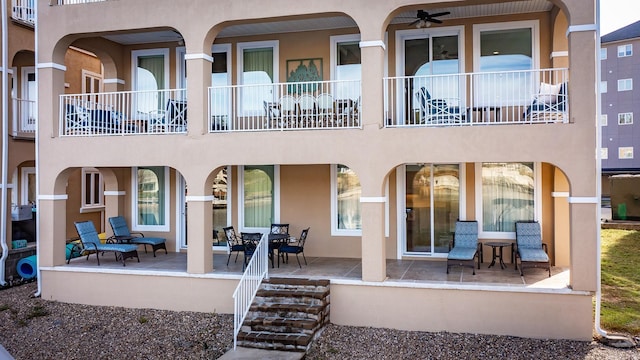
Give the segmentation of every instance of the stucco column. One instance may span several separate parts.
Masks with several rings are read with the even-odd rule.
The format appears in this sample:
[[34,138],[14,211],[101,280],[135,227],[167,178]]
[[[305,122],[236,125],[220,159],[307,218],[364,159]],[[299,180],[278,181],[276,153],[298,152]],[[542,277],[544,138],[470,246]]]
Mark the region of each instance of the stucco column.
[[39,248],[38,266],[56,266],[63,265],[65,261],[66,229],[66,206],[67,194],[62,194],[52,195],[40,194],[38,198],[37,215],[39,226],[38,238]]
[[361,197],[362,235],[362,281],[383,281],[387,278],[386,269],[385,224],[385,197]]
[[187,237],[188,241],[187,260],[187,273],[202,274],[212,272],[213,268],[212,233],[212,204],[213,196],[198,196],[190,195],[186,197],[188,211],[187,222]]
[[207,53],[194,53],[189,51],[185,54],[187,73],[187,78],[192,80],[187,82],[188,118],[188,133],[193,134],[204,134],[208,132],[207,128],[208,120],[208,88],[211,82],[211,68],[213,60],[210,49]]
[[383,98],[383,83],[381,80],[384,76],[385,43],[381,40],[376,40],[372,41],[360,41],[361,50],[362,76],[362,107],[362,120],[363,127],[372,126],[379,127],[383,118],[383,103],[379,100]]

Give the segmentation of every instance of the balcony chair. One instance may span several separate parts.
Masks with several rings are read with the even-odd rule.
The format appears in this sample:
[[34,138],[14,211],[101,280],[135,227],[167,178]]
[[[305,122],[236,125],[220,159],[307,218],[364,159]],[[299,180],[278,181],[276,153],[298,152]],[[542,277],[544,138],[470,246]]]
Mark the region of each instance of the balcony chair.
[[298,104],[297,100],[294,96],[290,95],[283,95],[280,99],[279,106],[280,104],[280,120],[276,127],[280,128],[291,127],[297,119],[298,113]]
[[166,110],[159,110],[152,113],[149,118],[147,131],[153,133],[178,133],[187,131],[187,104],[186,100],[182,100],[168,99]]
[[542,267],[547,269],[550,278],[551,275],[550,263],[547,251],[547,245],[542,242],[542,238],[540,224],[537,222],[515,222],[516,232],[516,251],[515,268],[518,269],[518,260],[520,260],[520,275],[523,276],[523,267]]
[[263,235],[262,233],[242,233],[241,236],[243,247],[244,258],[243,263],[243,271],[245,269],[254,253],[255,253],[257,247]]
[[316,98],[309,94],[304,94],[298,97],[298,105],[300,112],[300,120],[304,123],[299,127],[312,127],[316,125]]
[[447,270],[446,272],[448,275],[450,266],[462,266],[471,267],[473,271],[473,275],[475,275],[475,260],[477,259],[478,270],[480,267],[480,262],[479,253],[481,245],[478,241],[478,225],[477,221],[457,221],[456,224],[452,247],[449,252],[447,258]]
[[156,257],[156,251],[160,249],[164,249],[166,254],[168,254],[166,247],[166,238],[145,237],[143,233],[137,232],[130,232],[124,217],[120,216],[110,217],[109,222],[112,228],[114,235],[113,237],[115,241],[139,245],[144,245],[145,253],[147,253],[147,245],[152,246],[153,256]]
[[429,92],[425,87],[421,87],[419,91],[415,94],[420,108],[420,123],[425,124],[441,124],[460,123],[465,120],[466,109],[462,108],[459,106],[450,106],[451,103],[460,103],[459,99],[455,98],[446,99],[442,98],[432,98]]
[[83,221],[81,222],[75,222],[74,224],[83,246],[83,250],[87,255],[87,261],[92,253],[96,253],[96,257],[99,265],[99,253],[110,252],[114,252],[117,261],[121,260],[124,266],[126,266],[125,261],[126,259],[136,257],[140,263],[137,251],[137,245],[129,244],[107,243],[102,244],[92,221]]
[[322,125],[326,126],[326,124],[333,124],[335,115],[334,108],[334,100],[332,95],[327,93],[321,93],[316,97],[318,123]]
[[233,252],[236,252],[236,257],[234,262],[237,262],[237,260],[239,253],[244,253],[244,246],[241,237],[238,236],[233,226],[228,227],[224,227],[223,229],[226,239],[227,249],[228,255],[227,266],[228,266],[230,258]]
[[284,262],[288,263],[288,254],[295,254],[300,268],[301,268],[301,264],[299,260],[298,254],[302,254],[306,266],[307,262],[304,252],[304,248],[305,244],[310,228],[307,228],[302,231],[300,236],[295,243],[288,243],[284,244],[279,248],[278,253],[278,268],[280,263],[280,258],[281,256]]
[[563,83],[554,85],[551,84],[541,83],[539,90],[530,106],[528,106],[523,115],[523,118],[528,121],[540,121],[545,122],[564,121],[567,117],[568,87],[568,83],[564,82]]
[[290,238],[289,231],[289,224],[278,224],[272,223],[268,237],[269,243],[269,257],[273,267],[275,260],[275,251],[279,251],[280,247],[287,244]]

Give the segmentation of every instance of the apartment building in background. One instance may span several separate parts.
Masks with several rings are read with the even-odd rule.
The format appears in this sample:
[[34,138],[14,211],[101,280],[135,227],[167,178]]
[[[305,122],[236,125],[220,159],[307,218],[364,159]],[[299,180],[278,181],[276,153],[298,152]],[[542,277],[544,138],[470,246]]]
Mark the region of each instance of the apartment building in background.
[[[308,265],[287,264],[267,271],[275,273],[296,267],[288,276],[304,272],[331,282],[330,321],[335,324],[585,340],[592,339],[592,298],[597,288],[598,204],[596,150],[597,21],[594,0],[459,1],[363,0],[290,1],[172,0],[66,1],[38,0],[38,199],[40,288],[43,299],[85,304],[234,313],[233,294],[243,275],[242,265],[228,260],[222,227],[232,226],[239,232],[269,232],[272,223],[288,223],[291,235],[311,227],[305,253]],[[483,271],[473,276],[469,267],[447,270],[446,259],[457,219],[478,221],[480,242],[515,242],[515,221],[539,221],[553,266],[550,278],[543,269],[529,269],[520,277],[505,249],[506,270],[494,267],[485,272],[492,255],[485,245]],[[139,249],[140,261],[117,262],[110,256],[66,260],[65,243],[77,235],[73,225],[89,212],[98,231],[111,234],[107,218],[123,215],[132,230],[165,239],[169,254],[146,255]],[[101,91],[68,91],[66,76],[72,67],[65,55],[71,48],[96,56],[103,70]],[[95,204],[78,209],[69,179],[80,171]],[[344,273],[338,264],[352,264]],[[408,272],[417,274],[413,279],[402,278]],[[502,281],[515,274],[515,283]]]

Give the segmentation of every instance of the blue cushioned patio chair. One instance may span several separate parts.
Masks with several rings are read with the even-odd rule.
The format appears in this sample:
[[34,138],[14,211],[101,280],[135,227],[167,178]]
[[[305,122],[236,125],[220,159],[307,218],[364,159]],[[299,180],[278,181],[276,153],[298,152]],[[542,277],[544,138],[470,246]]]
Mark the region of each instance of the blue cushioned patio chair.
[[168,254],[166,247],[166,238],[146,237],[141,232],[130,232],[125,219],[121,216],[117,216],[109,218],[109,222],[112,228],[114,235],[114,239],[119,242],[140,245],[144,245],[145,253],[147,253],[147,245],[152,247],[154,257],[156,256],[155,252],[160,249],[164,249],[166,254]]
[[286,243],[279,247],[278,252],[278,268],[280,263],[280,257],[282,257],[284,263],[286,255],[286,262],[288,262],[288,254],[295,254],[300,268],[301,268],[301,264],[299,260],[298,254],[302,254],[306,265],[307,265],[307,261],[304,255],[304,248],[305,244],[310,228],[305,228],[307,229],[302,230],[300,237],[295,243],[291,244]]
[[244,246],[241,237],[238,236],[233,226],[228,227],[224,227],[223,230],[225,234],[227,247],[228,256],[227,265],[228,266],[230,258],[233,252],[236,252],[236,257],[234,262],[237,262],[237,260],[239,253],[244,253]]
[[473,275],[475,275],[475,260],[477,259],[478,270],[480,267],[480,260],[478,255],[481,244],[478,241],[478,225],[477,221],[457,221],[453,241],[453,246],[448,253],[447,262],[447,275],[449,271],[450,266],[462,266],[471,267],[473,271]]
[[90,254],[95,252],[98,261],[98,265],[100,265],[99,258],[99,252],[114,252],[117,260],[121,260],[124,266],[126,267],[125,260],[129,258],[137,258],[140,262],[137,251],[137,246],[132,244],[127,244],[101,243],[98,234],[92,221],[84,221],[80,222],[75,222],[74,224],[83,246],[84,251],[87,255],[87,261],[89,258]]
[[516,222],[516,247],[517,245],[515,267],[517,271],[518,267],[518,260],[520,260],[520,274],[523,275],[523,267],[541,267],[546,268],[549,274],[549,278],[551,275],[549,258],[547,252],[547,248],[546,244],[542,242],[542,238],[540,224],[537,222]]
[[439,98],[432,98],[429,92],[425,87],[421,87],[419,91],[415,94],[419,104],[421,117],[420,122],[426,124],[443,124],[460,123],[464,121],[466,109],[459,106],[452,106],[452,103],[460,103],[459,99],[453,98],[449,99]]

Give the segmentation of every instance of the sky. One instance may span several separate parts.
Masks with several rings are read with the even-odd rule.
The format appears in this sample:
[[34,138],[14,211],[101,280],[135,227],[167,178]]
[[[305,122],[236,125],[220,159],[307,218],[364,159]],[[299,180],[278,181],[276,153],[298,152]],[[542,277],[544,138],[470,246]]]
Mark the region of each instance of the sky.
[[600,34],[604,35],[630,24],[640,20],[640,13],[637,9],[637,0],[600,0]]

